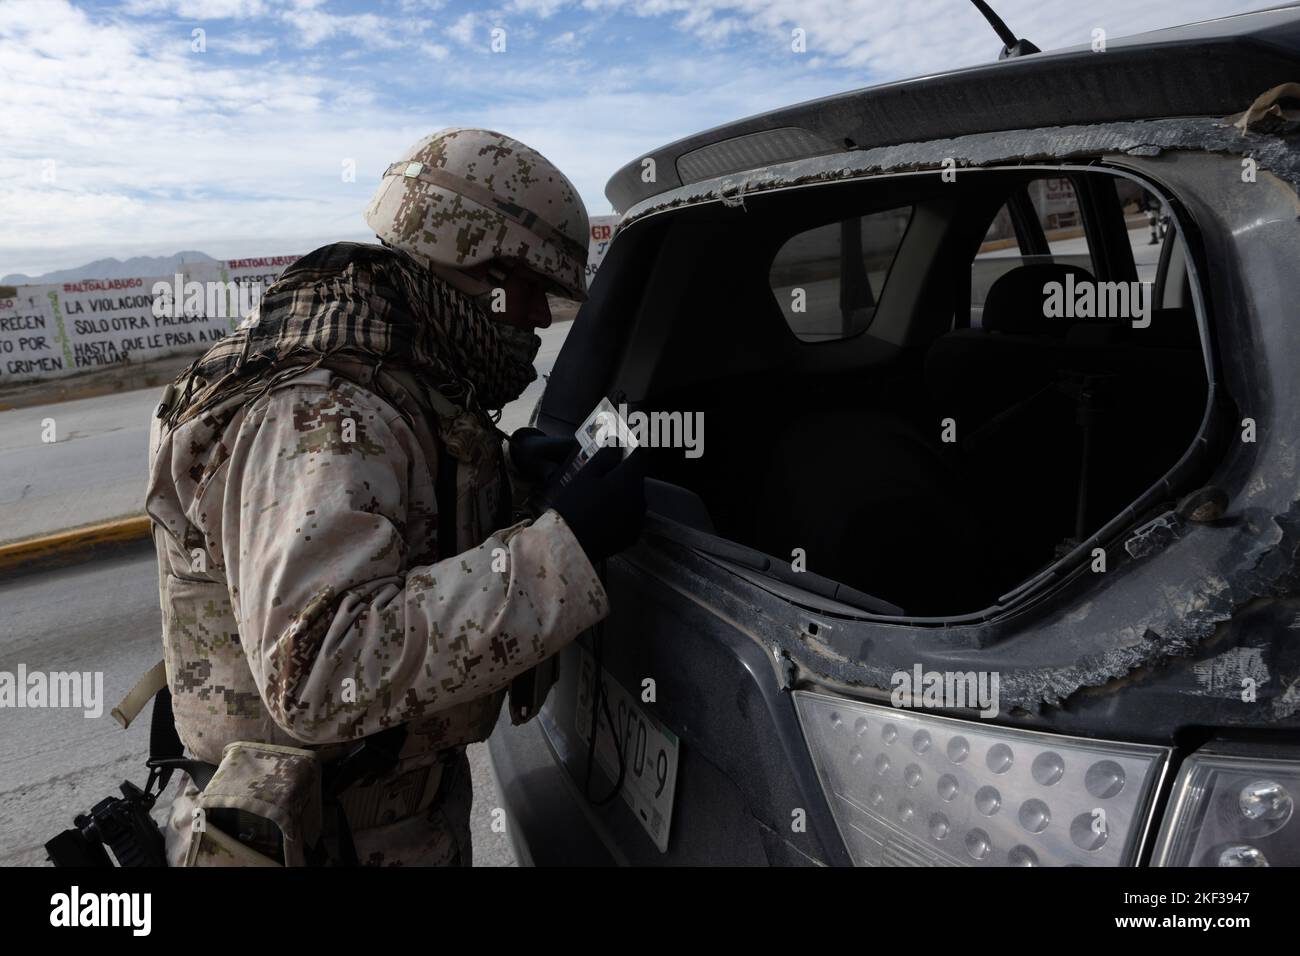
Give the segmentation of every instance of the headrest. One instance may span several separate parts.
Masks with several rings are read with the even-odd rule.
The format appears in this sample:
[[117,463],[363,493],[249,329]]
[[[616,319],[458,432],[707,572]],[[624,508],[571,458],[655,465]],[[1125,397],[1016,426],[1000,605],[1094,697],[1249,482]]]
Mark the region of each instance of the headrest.
[[1045,293],[1044,286],[1050,282],[1060,282],[1063,288],[1067,275],[1073,275],[1075,284],[1095,281],[1093,275],[1087,270],[1079,266],[1060,263],[1032,263],[1015,268],[999,277],[989,290],[984,304],[981,324],[985,330],[1030,334],[1065,335],[1070,320],[1056,320],[1044,316]]

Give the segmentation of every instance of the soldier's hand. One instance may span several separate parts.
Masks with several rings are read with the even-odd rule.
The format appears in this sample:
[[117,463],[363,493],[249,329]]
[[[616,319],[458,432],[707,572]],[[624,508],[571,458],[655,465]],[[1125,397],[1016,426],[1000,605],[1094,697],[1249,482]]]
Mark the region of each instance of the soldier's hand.
[[517,430],[509,436],[509,447],[511,458],[520,475],[527,481],[535,485],[546,485],[554,474],[577,447],[576,439],[569,437],[552,437],[535,428],[524,427]]
[[644,452],[632,454],[622,461],[622,448],[602,448],[560,491],[553,506],[568,525],[592,562],[598,562],[632,545],[640,535],[644,523],[645,507],[644,479],[647,457]]

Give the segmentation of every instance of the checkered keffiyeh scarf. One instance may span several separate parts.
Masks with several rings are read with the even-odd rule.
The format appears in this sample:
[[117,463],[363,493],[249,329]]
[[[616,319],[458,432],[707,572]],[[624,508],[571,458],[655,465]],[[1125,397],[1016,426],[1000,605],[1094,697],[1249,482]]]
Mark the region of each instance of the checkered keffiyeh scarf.
[[218,342],[175,381],[178,399],[167,415],[170,425],[184,421],[257,384],[286,364],[338,356],[373,361],[422,373],[438,390],[464,391],[467,406],[495,410],[517,397],[537,375],[531,363],[512,356],[494,321],[469,298],[399,251],[371,244],[337,243],[312,251],[289,267],[265,292],[255,313],[233,333]]

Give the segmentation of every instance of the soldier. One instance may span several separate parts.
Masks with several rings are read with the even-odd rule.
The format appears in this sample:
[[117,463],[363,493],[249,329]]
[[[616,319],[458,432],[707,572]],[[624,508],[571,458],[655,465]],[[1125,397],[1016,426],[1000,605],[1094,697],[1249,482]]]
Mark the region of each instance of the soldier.
[[[153,428],[148,506],[158,553],[167,681],[180,737],[193,759],[223,768],[206,802],[192,772],[174,801],[166,836],[171,865],[212,865],[249,859],[240,847],[201,838],[200,804],[258,811],[258,801],[297,793],[265,811],[281,831],[268,842],[251,831],[243,838],[274,860],[409,865],[470,864],[468,744],[490,734],[509,686],[607,614],[607,596],[594,566],[636,540],[644,516],[644,490],[635,455],[624,463],[612,448],[596,456],[536,520],[514,520],[511,503],[565,454],[568,446],[523,429],[504,447],[492,415],[533,381],[538,328],[550,325],[546,292],[582,301],[589,218],[570,181],[539,153],[514,139],[482,129],[447,129],[424,138],[387,170],[365,216],[383,244],[336,243],[313,251],[286,270],[236,332],[213,347],[168,389]],[[304,761],[321,767],[324,804],[284,774]],[[237,762],[234,741],[252,744]]]

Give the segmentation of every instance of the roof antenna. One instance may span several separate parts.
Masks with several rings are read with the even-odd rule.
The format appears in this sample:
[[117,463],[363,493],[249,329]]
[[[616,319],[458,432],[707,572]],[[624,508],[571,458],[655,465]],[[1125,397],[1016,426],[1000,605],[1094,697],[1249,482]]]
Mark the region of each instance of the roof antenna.
[[1031,42],[1023,38],[1017,38],[1014,34],[984,0],[973,0],[971,1],[996,32],[1004,44],[998,59],[1012,58],[1027,54],[1038,53],[1042,51]]

